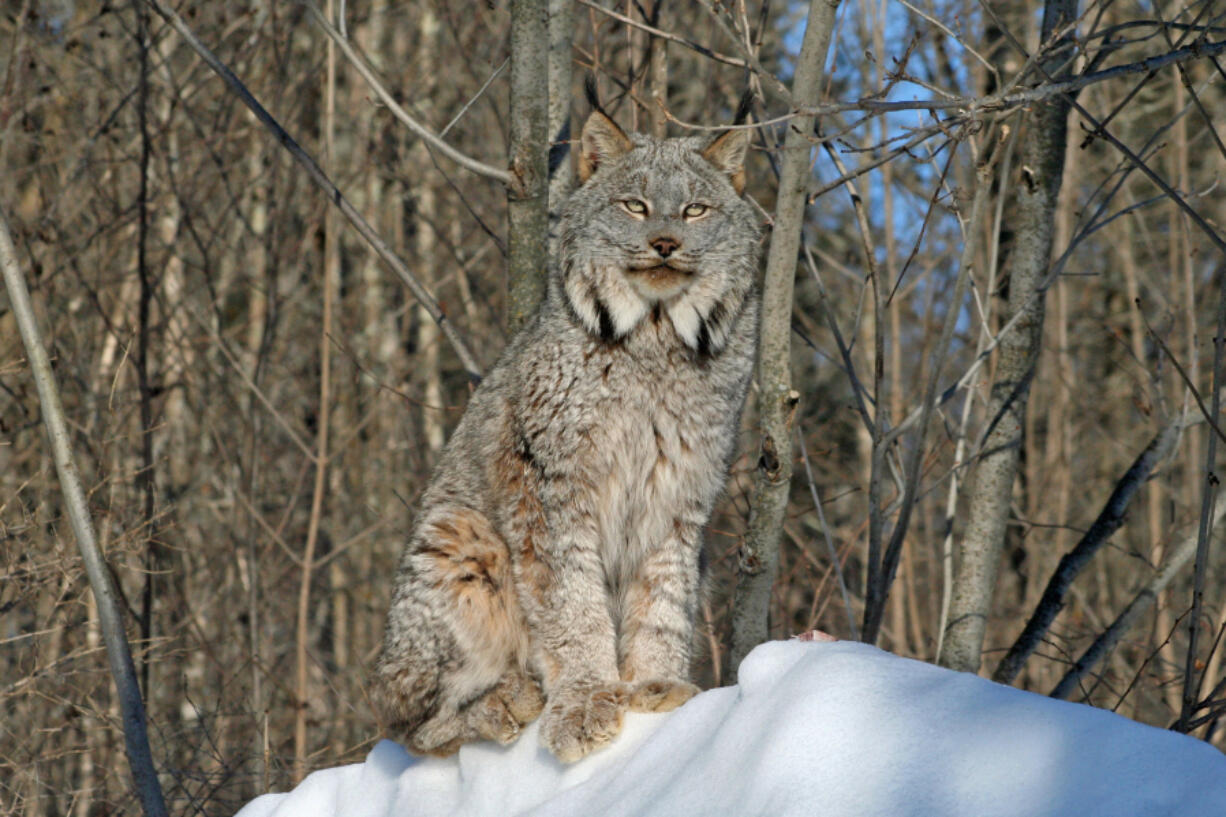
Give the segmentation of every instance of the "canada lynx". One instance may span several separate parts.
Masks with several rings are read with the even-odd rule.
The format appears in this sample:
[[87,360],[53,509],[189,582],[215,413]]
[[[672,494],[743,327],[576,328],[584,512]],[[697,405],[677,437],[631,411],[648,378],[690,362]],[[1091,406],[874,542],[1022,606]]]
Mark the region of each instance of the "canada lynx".
[[561,760],[569,763],[610,742],[620,730],[625,710],[662,711],[676,707],[698,691],[687,679],[698,594],[701,531],[724,484],[754,359],[758,309],[756,288],[759,231],[754,212],[742,198],[748,130],[732,129],[717,138],[658,139],[625,133],[597,107],[583,127],[578,164],[580,185],[561,210],[559,260],[543,304],[472,397],[423,497],[415,529],[402,557],[376,673],[375,700],[383,720],[417,752],[446,755],[474,738],[510,743],[542,710],[541,741]]

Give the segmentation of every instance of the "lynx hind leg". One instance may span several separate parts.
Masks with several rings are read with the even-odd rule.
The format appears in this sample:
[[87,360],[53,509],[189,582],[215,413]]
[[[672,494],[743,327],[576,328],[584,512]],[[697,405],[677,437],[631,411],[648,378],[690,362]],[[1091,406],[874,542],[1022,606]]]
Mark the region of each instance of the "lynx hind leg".
[[405,556],[389,620],[385,648],[377,669],[384,691],[376,699],[392,703],[389,722],[404,734],[411,749],[420,753],[451,754],[467,741],[485,738],[508,742],[518,735],[520,727],[539,711],[539,688],[521,671],[527,651],[527,631],[515,597],[507,549],[483,515],[466,508],[435,508],[418,528]]

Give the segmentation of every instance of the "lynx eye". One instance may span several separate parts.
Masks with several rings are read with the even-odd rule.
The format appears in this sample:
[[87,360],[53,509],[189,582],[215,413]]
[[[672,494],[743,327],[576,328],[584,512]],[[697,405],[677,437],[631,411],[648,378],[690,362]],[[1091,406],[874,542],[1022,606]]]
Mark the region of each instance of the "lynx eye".
[[682,214],[684,218],[691,219],[697,218],[706,214],[709,210],[709,206],[701,203],[691,203],[684,208]]
[[619,202],[624,209],[630,214],[638,216],[643,216],[647,214],[648,210],[646,203],[637,199],[628,199]]

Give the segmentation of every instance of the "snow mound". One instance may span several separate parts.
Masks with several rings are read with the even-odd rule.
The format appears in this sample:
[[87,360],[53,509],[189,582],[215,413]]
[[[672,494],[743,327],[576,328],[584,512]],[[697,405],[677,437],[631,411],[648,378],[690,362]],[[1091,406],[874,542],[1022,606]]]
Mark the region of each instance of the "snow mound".
[[1226,756],[1199,740],[1140,724],[1090,706],[1057,701],[850,642],[808,643],[793,641],[762,644],[739,667],[740,685],[705,692],[670,714],[629,714],[623,735],[611,746],[571,766],[563,766],[540,746],[535,725],[510,747],[471,743],[450,759],[416,759],[390,740],[377,743],[364,763],[316,772],[290,793],[259,796],[240,811],[238,817],[510,817],[654,815],[665,817],[788,817],[1066,817],[1223,817],[1226,813]]

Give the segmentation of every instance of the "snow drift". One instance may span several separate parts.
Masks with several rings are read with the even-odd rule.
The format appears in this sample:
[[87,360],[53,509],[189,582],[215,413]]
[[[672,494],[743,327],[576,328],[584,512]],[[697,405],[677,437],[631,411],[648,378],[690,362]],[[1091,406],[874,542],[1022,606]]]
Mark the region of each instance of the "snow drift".
[[364,763],[316,772],[290,793],[260,796],[239,812],[240,817],[478,817],[607,815],[893,817],[1128,817],[1223,817],[1226,813],[1226,755],[1193,738],[1146,726],[1100,709],[1050,699],[852,643],[808,643],[773,642],[755,649],[739,669],[739,686],[706,691],[671,714],[628,714],[625,731],[613,745],[572,766],[563,766],[539,745],[535,724],[511,747],[472,743],[449,759],[416,759],[390,740],[377,743]]

